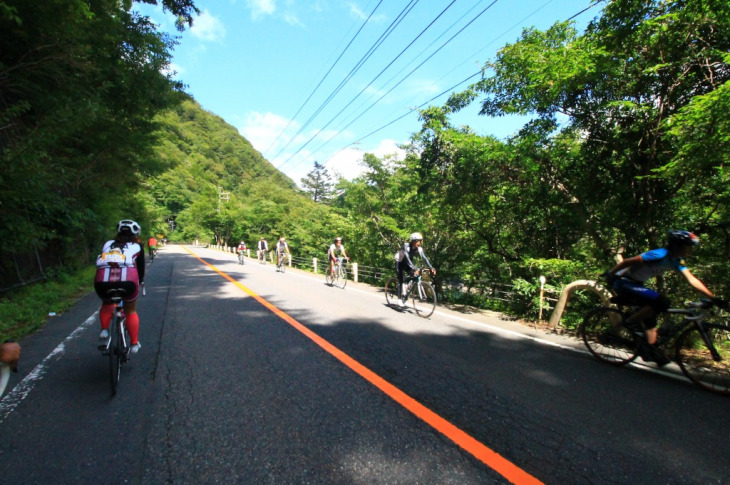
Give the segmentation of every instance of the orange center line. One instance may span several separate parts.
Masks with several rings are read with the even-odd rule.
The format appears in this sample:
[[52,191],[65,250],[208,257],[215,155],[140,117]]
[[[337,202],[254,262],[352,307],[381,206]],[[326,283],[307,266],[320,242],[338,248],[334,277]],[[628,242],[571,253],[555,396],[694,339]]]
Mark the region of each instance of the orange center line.
[[296,329],[338,360],[413,414],[509,481],[518,484],[541,484],[542,482],[517,466],[402,391],[317,334],[230,276],[204,260],[185,247],[188,252],[204,264],[242,290],[276,315]]

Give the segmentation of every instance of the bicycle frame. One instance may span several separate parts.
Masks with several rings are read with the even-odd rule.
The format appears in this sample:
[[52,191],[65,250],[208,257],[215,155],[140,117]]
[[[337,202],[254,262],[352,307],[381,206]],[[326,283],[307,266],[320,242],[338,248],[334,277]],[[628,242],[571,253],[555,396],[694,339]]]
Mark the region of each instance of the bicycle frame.
[[[424,298],[425,296],[424,292],[420,284],[422,280],[422,276],[425,271],[430,273],[430,269],[426,268],[420,268],[418,272],[415,276],[404,278],[404,283],[410,286],[409,287],[405,295],[406,299],[410,297],[414,289],[417,288],[419,298]],[[398,289],[402,292],[402,287]]]

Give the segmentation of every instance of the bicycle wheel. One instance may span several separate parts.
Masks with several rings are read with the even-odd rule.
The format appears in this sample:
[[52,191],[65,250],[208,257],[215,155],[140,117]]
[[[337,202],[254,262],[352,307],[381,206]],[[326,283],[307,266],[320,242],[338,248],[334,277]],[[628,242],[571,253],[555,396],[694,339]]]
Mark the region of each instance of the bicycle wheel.
[[416,313],[423,318],[427,318],[431,316],[435,309],[436,305],[436,294],[434,288],[430,283],[421,281],[418,285],[411,293],[411,300]]
[[334,284],[334,279],[328,267],[325,271],[326,271],[326,282],[328,285],[333,286]]
[[394,277],[387,280],[384,290],[386,299],[388,305],[397,305],[397,301],[399,297],[398,290],[398,279]]
[[109,347],[109,360],[110,380],[112,395],[115,395],[117,391],[117,387],[120,376],[122,353],[122,345],[121,334],[117,314],[117,310],[115,309],[110,323],[109,332],[111,340]]
[[238,261],[240,265],[243,265],[244,263],[244,256],[242,252],[238,254]]
[[[699,327],[694,325],[681,334],[677,342],[676,351],[676,358],[683,373],[695,384],[705,389],[719,394],[730,395],[730,341],[722,338],[723,333],[728,331],[728,326],[704,323],[703,326],[706,332],[709,342],[705,340]],[[716,350],[716,359],[710,349],[712,346]]]
[[347,283],[347,272],[344,266],[340,265],[338,271],[337,278],[335,282],[339,288],[344,289]]
[[642,337],[633,332],[623,325],[625,315],[618,310],[606,307],[600,307],[587,314],[579,328],[579,333],[589,351],[599,360],[616,365],[623,365],[634,360],[637,356]]

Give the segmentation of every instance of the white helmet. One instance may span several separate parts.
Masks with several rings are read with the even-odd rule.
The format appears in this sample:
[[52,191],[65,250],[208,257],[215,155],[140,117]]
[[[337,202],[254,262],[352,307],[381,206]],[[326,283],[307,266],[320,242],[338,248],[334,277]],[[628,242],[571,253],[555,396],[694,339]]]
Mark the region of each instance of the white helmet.
[[423,235],[422,237],[421,233],[415,232],[411,234],[410,237],[409,241],[411,242],[415,241],[419,241],[423,240]]
[[119,233],[130,233],[134,235],[139,235],[141,232],[141,226],[134,221],[130,220],[122,220],[118,222],[117,231]]

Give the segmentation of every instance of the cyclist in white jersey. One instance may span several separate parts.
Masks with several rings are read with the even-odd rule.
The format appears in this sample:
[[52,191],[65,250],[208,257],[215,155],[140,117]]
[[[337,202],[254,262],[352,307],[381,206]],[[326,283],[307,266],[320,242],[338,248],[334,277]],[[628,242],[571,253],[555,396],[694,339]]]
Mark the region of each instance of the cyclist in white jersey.
[[336,252],[339,251],[345,259],[349,261],[349,258],[346,253],[341,237],[336,237],[333,243],[328,250],[328,255],[330,275],[334,278],[334,265],[337,259]]
[[277,268],[279,264],[281,259],[284,254],[290,255],[288,244],[286,242],[284,237],[282,236],[277,243],[275,248],[277,256]]

